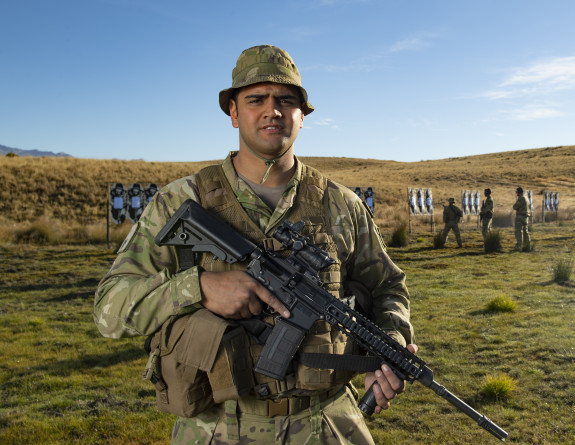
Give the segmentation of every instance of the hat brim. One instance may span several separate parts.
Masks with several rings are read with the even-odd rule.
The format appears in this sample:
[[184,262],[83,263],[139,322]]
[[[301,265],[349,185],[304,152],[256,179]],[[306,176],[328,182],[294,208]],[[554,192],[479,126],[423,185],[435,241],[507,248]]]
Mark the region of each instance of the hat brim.
[[[219,101],[220,107],[225,114],[229,116],[230,114],[229,106],[231,100],[235,93],[239,88],[232,87],[224,90],[220,91],[219,96]],[[310,104],[308,100],[308,96],[306,90],[302,87],[296,86],[301,92],[303,98],[301,108],[304,115],[308,115],[314,111],[314,107]]]

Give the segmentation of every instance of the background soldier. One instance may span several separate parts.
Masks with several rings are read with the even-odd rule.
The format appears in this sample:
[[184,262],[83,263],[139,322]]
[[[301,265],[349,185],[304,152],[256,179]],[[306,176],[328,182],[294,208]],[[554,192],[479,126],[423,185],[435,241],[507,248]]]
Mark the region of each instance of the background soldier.
[[528,201],[524,194],[522,187],[518,187],[516,190],[517,199],[512,209],[516,211],[515,226],[515,235],[517,243],[514,249],[515,251],[530,250],[530,236],[528,230],[528,217],[530,216],[529,205]]
[[455,198],[449,198],[448,201],[449,205],[444,207],[443,216],[443,220],[445,224],[444,229],[442,234],[443,240],[443,244],[445,244],[450,230],[452,230],[455,235],[458,246],[460,248],[462,247],[462,243],[459,226],[459,222],[463,215],[462,210],[455,205]]
[[482,203],[480,213],[480,217],[482,224],[482,234],[484,242],[485,242],[487,235],[491,230],[492,226],[492,222],[494,205],[493,201],[491,197],[491,190],[488,188],[484,190],[486,198]]

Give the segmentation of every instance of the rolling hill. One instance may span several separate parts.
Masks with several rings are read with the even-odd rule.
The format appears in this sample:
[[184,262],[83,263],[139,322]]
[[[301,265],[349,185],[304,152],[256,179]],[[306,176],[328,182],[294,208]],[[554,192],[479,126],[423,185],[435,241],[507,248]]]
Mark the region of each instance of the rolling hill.
[[[416,162],[400,162],[369,159],[301,157],[302,161],[322,171],[336,181],[350,187],[373,187],[376,194],[376,219],[381,226],[391,226],[407,219],[407,188],[432,188],[436,209],[452,195],[459,202],[462,190],[479,190],[483,196],[483,189],[489,186],[492,190],[497,212],[510,213],[515,197],[514,189],[520,185],[526,190],[532,190],[535,206],[535,215],[539,214],[544,191],[560,192],[560,211],[572,214],[575,208],[575,146],[561,146]],[[29,221],[43,215],[62,221],[76,221],[82,223],[105,222],[108,183],[121,182],[127,186],[136,181],[144,185],[151,182],[162,185],[180,177],[194,173],[204,166],[217,162],[154,162],[82,159],[67,157],[12,157],[0,156],[0,174],[2,186],[0,193],[0,224]]]

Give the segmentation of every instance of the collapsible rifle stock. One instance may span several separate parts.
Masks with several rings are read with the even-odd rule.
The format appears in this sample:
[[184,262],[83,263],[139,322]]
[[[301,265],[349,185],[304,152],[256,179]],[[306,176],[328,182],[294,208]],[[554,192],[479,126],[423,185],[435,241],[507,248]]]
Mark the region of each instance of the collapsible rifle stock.
[[[226,262],[249,261],[246,272],[272,292],[292,314],[288,320],[277,315],[274,327],[266,338],[264,347],[254,371],[281,380],[285,378],[286,372],[304,337],[316,320],[323,319],[353,339],[381,364],[386,363],[400,379],[410,382],[417,381],[429,388],[477,422],[483,428],[502,441],[509,435],[492,421],[472,408],[434,380],[433,372],[424,361],[397,342],[371,321],[336,298],[324,289],[317,272],[335,261],[324,251],[308,242],[307,238],[299,233],[303,227],[303,221],[293,224],[287,220],[275,232],[273,237],[292,253],[285,258],[246,239],[229,226],[212,215],[192,199],[185,201],[155,238],[156,244],[177,246],[180,250],[180,259],[196,252],[209,252]],[[368,415],[372,414],[376,406],[374,393],[371,387],[360,402],[359,408]]]

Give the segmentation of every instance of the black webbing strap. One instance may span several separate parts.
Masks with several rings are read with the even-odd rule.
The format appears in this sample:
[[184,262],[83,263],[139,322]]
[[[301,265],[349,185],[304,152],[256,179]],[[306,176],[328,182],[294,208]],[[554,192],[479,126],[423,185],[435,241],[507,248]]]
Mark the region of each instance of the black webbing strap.
[[381,367],[381,360],[372,356],[346,355],[338,354],[314,353],[306,353],[298,352],[294,358],[302,364],[311,368],[322,369],[346,370],[360,372],[372,372]]
[[184,247],[180,246],[177,248],[180,265],[179,272],[190,268],[196,265],[195,257],[196,253],[192,249],[192,247]]

